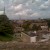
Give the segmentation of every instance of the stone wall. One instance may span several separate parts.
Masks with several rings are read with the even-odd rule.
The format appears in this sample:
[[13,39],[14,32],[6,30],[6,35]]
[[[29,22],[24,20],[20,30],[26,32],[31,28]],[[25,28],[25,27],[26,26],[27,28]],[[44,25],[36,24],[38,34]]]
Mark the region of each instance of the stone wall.
[[30,42],[30,36],[29,36],[26,34],[22,32],[21,34],[21,38],[23,42]]

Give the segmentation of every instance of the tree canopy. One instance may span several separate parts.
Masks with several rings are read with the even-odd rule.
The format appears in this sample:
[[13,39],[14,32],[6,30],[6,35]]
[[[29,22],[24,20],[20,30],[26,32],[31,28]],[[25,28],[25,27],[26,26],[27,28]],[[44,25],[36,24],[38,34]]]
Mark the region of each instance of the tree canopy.
[[12,34],[13,34],[13,32],[11,24],[9,21],[9,20],[6,15],[0,15],[0,35]]

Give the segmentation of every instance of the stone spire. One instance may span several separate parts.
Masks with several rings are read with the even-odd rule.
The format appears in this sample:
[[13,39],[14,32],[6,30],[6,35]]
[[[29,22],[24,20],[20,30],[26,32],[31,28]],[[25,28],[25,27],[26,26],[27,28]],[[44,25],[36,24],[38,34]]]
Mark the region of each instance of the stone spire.
[[3,15],[5,15],[5,7],[4,5],[4,9],[3,12],[4,10]]

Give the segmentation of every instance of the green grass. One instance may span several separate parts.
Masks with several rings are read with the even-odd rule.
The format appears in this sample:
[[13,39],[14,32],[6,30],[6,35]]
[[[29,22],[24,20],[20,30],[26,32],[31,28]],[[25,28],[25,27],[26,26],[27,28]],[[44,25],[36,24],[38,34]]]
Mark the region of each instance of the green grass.
[[12,35],[8,34],[7,34],[4,36],[0,35],[0,41],[11,41],[13,39]]

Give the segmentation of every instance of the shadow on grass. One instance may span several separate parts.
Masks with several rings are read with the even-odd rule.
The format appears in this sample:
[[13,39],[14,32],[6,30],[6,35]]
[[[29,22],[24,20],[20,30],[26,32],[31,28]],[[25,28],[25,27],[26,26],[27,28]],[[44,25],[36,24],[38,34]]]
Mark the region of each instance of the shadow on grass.
[[2,35],[0,35],[0,41],[11,41],[13,38],[13,36],[9,34],[5,34],[4,36]]

